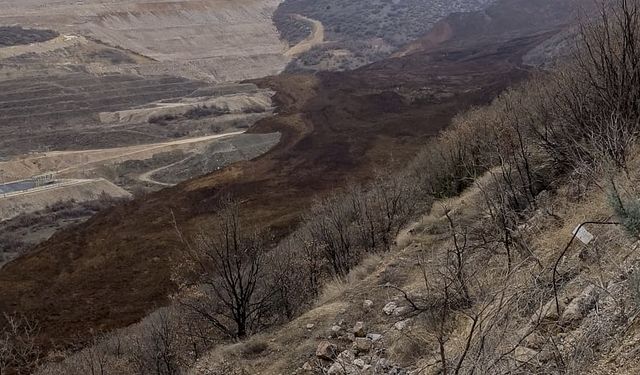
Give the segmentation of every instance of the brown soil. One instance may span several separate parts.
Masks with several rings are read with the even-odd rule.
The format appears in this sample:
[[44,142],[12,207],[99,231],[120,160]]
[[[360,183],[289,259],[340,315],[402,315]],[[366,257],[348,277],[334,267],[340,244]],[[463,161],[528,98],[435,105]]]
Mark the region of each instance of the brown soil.
[[521,56],[551,34],[542,34],[506,42],[477,45],[472,49],[453,50],[441,49],[388,60],[353,72],[310,75],[284,75],[260,80],[259,85],[276,89],[279,115],[256,123],[251,132],[282,132],[282,139],[279,145],[258,159],[239,163],[220,171],[121,205],[98,215],[81,226],[58,234],[29,254],[5,266],[0,272],[0,311],[20,311],[39,320],[45,337],[61,345],[69,344],[94,332],[132,324],[155,307],[165,303],[173,287],[170,277],[172,263],[178,261],[181,253],[171,218],[186,232],[206,225],[211,219],[221,194],[231,193],[240,199],[249,222],[260,227],[271,227],[279,234],[284,234],[294,226],[299,215],[315,197],[343,185],[349,180],[366,180],[377,167],[387,165],[398,166],[406,163],[427,140],[447,125],[456,113],[472,105],[488,103],[499,91],[528,75],[520,66]]

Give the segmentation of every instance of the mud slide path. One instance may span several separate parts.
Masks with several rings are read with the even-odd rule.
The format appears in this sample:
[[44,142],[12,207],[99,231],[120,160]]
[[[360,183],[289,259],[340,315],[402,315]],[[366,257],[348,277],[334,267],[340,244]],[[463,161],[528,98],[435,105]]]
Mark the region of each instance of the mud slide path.
[[285,52],[285,56],[294,57],[306,52],[307,52],[317,45],[321,45],[324,41],[325,35],[325,29],[323,24],[319,21],[300,15],[294,15],[293,17],[296,19],[310,24],[312,28],[311,34],[304,40],[292,47],[287,51]]

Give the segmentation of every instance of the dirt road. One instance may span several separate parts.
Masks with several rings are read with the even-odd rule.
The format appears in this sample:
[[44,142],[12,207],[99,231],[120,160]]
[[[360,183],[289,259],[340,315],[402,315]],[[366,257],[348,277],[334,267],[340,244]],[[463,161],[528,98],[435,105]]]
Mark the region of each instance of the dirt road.
[[138,176],[138,180],[152,184],[170,187],[171,186],[175,186],[175,184],[161,182],[153,179],[153,175],[163,170],[167,169],[184,162],[194,157],[190,154],[189,156],[176,162],[160,167],[144,173]]
[[48,172],[73,176],[72,172],[80,171],[97,165],[126,159],[141,160],[150,158],[155,154],[177,147],[190,145],[243,134],[245,130],[219,134],[183,139],[165,142],[123,147],[74,151],[55,151],[43,153],[22,159],[18,159],[0,163],[0,169],[9,179],[17,180]]
[[310,50],[314,47],[323,43],[324,43],[325,33],[325,29],[323,24],[319,21],[300,15],[294,15],[293,17],[301,21],[309,23],[312,27],[312,31],[310,35],[304,40],[291,48],[284,54],[289,57],[294,57],[306,52]]

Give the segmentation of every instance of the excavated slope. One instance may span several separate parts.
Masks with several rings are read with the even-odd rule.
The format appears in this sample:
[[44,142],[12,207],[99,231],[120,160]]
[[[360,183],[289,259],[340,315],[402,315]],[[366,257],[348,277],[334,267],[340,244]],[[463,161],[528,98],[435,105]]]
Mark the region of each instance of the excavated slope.
[[80,34],[99,39],[105,43],[136,52],[162,62],[171,69],[193,70],[205,73],[216,80],[238,80],[275,74],[282,70],[289,59],[284,56],[285,46],[279,39],[279,35],[270,18],[278,5],[280,0],[187,0],[177,1],[155,0],[88,0],[81,2],[69,0],[7,0],[0,2],[0,25],[17,25],[52,29],[65,34]]

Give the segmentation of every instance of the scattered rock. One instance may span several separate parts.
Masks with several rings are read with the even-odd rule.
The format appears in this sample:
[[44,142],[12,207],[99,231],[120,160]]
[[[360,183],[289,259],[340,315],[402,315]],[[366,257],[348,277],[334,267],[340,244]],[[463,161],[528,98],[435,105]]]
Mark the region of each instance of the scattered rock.
[[353,333],[355,337],[364,337],[367,335],[366,334],[363,321],[362,323],[360,320],[358,323],[357,321],[353,328]]
[[308,361],[304,363],[302,367],[302,370],[310,372],[311,370],[312,372],[314,368]]
[[318,346],[316,352],[316,356],[321,359],[328,360],[332,360],[336,357],[337,351],[337,346],[333,344],[328,341],[322,341]]
[[373,302],[372,300],[368,300],[368,299],[363,302],[363,308],[367,310],[372,308],[374,303]]
[[366,364],[364,360],[360,359],[355,359],[353,362],[353,364],[362,369],[363,368],[367,365]]
[[346,362],[352,363],[355,359],[355,355],[352,351],[348,350],[345,350],[339,354],[337,358],[337,361]]
[[597,292],[594,285],[590,285],[583,290],[580,294],[569,303],[562,315],[560,321],[561,325],[569,325],[582,320],[587,312],[594,306],[597,299]]
[[346,372],[343,364],[336,362],[334,362],[327,371],[326,374],[331,375],[342,375],[346,374]]
[[340,332],[342,331],[342,327],[338,325],[333,325],[335,326],[332,326],[330,331],[329,334],[330,337],[340,337]]
[[373,341],[367,338],[356,338],[353,344],[353,346],[354,350],[358,353],[368,353],[371,349],[373,345]]
[[374,333],[370,333],[365,336],[373,342],[376,342],[382,339],[383,335]]
[[386,315],[393,315],[398,306],[397,305],[395,302],[389,302],[384,306],[383,311]]
[[409,322],[409,319],[404,319],[406,320],[399,321],[394,324],[394,328],[399,331],[400,331],[404,330]]
[[355,354],[349,350],[345,350],[339,354],[334,362],[327,371],[326,374],[343,375],[350,375],[358,373],[358,369],[352,364],[355,360]]

